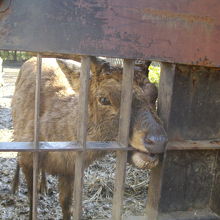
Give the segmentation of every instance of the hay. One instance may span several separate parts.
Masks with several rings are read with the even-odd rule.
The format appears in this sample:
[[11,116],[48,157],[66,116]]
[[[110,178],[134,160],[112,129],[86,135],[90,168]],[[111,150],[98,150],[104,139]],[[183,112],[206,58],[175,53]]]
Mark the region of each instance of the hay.
[[[112,200],[114,188],[115,166],[115,154],[110,154],[106,156],[106,157],[99,161],[97,161],[93,164],[85,171],[84,188],[84,213],[84,219],[103,218],[111,218]],[[149,180],[149,170],[142,170],[135,168],[131,165],[127,165],[126,172],[126,177],[124,199],[124,215],[143,215],[145,210],[147,192]]]

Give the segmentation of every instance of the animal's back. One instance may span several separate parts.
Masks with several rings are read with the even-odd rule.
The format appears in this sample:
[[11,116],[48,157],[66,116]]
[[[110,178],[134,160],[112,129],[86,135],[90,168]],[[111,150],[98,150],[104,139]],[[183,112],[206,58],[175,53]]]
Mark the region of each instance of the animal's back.
[[[73,128],[75,123],[74,121],[78,119],[73,115],[78,111],[76,111],[78,100],[65,75],[59,67],[55,59],[42,59],[42,66],[41,88],[40,115],[40,141],[71,141],[75,139],[75,131]],[[12,114],[14,129],[14,141],[33,141],[34,135],[34,120],[35,98],[37,63],[37,58],[31,58],[22,65],[16,82],[16,86],[12,102]],[[56,152],[45,153],[40,153],[40,157],[45,158],[39,166],[44,166],[45,170],[51,174],[64,173],[68,166],[69,153],[64,152],[60,153]],[[32,166],[32,153],[26,152],[24,153],[19,153],[18,156],[21,167],[25,167]],[[74,152],[72,152],[71,157],[72,166],[71,172],[74,172]]]
[[[23,64],[21,68],[17,79],[16,84],[14,95],[12,101],[12,113],[14,128],[14,141],[32,141],[33,139],[34,120],[35,98],[36,79],[37,65],[37,58],[32,58]],[[61,102],[68,103],[68,99],[72,99],[74,96],[74,92],[68,82],[64,74],[59,67],[55,59],[51,58],[50,59],[46,58],[42,62],[41,92],[41,107],[40,112],[41,120],[41,124],[49,117],[62,117],[61,113],[65,114],[65,103],[63,106],[62,112],[58,111],[60,110]],[[40,139],[47,139],[47,137],[43,137]]]

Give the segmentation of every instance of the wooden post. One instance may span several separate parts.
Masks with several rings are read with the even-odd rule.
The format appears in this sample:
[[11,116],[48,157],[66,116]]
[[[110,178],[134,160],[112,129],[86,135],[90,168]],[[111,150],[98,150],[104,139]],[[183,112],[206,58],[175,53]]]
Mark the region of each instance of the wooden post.
[[[39,149],[39,143],[40,123],[39,117],[40,113],[40,98],[41,78],[41,72],[42,62],[42,58],[40,54],[38,54],[37,57],[37,69],[36,80],[35,99],[35,106],[34,125],[34,142],[33,140],[34,150]],[[34,152],[33,155],[33,199],[32,203],[33,207],[32,212],[32,219],[35,220],[37,219],[37,214],[38,196],[38,192],[37,188],[38,182],[38,164],[39,156],[38,152]]]
[[[161,63],[162,71],[159,92],[158,111],[160,116],[163,121],[168,134],[169,140],[163,160],[157,168],[153,169],[150,183],[147,210],[148,220],[215,220],[220,219],[220,195],[220,180],[219,176],[220,168],[220,161],[219,157],[220,143],[220,69],[216,68],[199,67],[183,65],[178,65]],[[217,147],[212,148],[212,143],[216,143]],[[204,144],[207,144],[208,148],[204,148]]]
[[[123,78],[122,82],[121,105],[120,111],[119,130],[118,141],[122,146],[127,147],[128,145],[129,132],[130,122],[131,107],[132,99],[133,87],[134,65],[134,61],[132,60],[124,60],[123,65]],[[121,220],[122,218],[124,187],[125,178],[126,172],[127,152],[117,151],[116,154],[117,155],[116,162],[116,169],[114,189],[113,202],[112,215],[112,219],[117,220]]]
[[79,95],[80,93],[79,107],[80,111],[78,128],[77,133],[77,140],[82,150],[82,151],[78,152],[75,161],[75,176],[78,177],[74,179],[74,218],[75,220],[79,220],[81,219],[82,211],[82,196],[83,186],[84,164],[84,158],[86,146],[87,129],[88,107],[88,91],[89,85],[90,63],[90,57],[88,56],[83,56],[81,61],[82,65],[81,64],[80,83],[80,90]]

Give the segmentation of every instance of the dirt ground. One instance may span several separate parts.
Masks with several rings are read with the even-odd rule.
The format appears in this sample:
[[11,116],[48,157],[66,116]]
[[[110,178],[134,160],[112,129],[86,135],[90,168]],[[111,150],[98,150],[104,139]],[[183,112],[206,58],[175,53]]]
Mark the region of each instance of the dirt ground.
[[[102,219],[111,217],[112,199],[114,182],[115,160],[114,154],[110,154],[101,160],[94,162],[89,168],[85,170],[83,200],[83,219]],[[16,164],[16,153],[0,153],[0,219],[28,219],[28,205],[27,190],[23,175],[20,181],[19,191],[15,196],[11,192],[11,186]],[[125,188],[124,211],[124,215],[133,215],[137,216],[144,215],[144,211],[146,203],[147,191],[149,179],[149,170],[140,170],[128,165],[127,168],[127,175]],[[13,140],[13,127],[11,117],[11,111],[10,104],[14,89],[14,85],[19,68],[4,68],[4,73],[3,77],[4,81],[4,86],[0,90],[0,142],[8,142]],[[50,176],[48,178],[48,191],[47,195],[39,195],[39,206],[38,210],[39,214],[39,219],[61,219],[61,209],[58,200],[57,181],[56,177]]]

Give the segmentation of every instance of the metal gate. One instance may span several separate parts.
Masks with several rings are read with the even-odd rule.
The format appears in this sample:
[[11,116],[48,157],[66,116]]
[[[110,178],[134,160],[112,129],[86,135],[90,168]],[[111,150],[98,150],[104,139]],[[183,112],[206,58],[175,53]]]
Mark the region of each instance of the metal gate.
[[[184,0],[180,1],[170,0],[139,1],[127,0],[98,0],[94,1],[78,0],[71,1],[67,0],[31,0],[0,0],[0,48],[7,50],[16,50],[33,51],[42,54],[79,54],[133,59],[140,58],[147,60],[162,61],[162,74],[159,95],[159,113],[165,125],[169,138],[163,161],[153,171],[150,185],[148,203],[148,220],[196,220],[220,220],[219,178],[220,166],[219,158],[220,140],[220,104],[219,100],[220,92],[220,55],[220,45],[219,41],[220,29],[219,0]],[[57,144],[38,142],[39,87],[36,92],[35,139],[34,143],[13,143],[0,145],[2,151],[31,151],[35,153],[35,184],[34,192],[36,196],[37,152],[41,150],[70,150],[77,150],[79,155],[76,167],[77,178],[75,184],[75,198],[76,202],[75,211],[75,219],[80,219],[81,211],[82,164],[85,148],[98,149],[97,143],[86,143],[86,117],[89,63],[90,58],[85,56],[82,59],[82,72],[80,98],[80,106],[83,110],[80,117],[83,122],[78,128],[79,134],[77,143],[61,144],[58,148]],[[122,104],[123,115],[121,115],[119,132],[119,143],[108,143],[106,148],[117,151],[117,163],[116,182],[114,195],[113,220],[121,219],[121,212],[126,152],[127,152],[128,123],[124,119],[130,116],[131,87],[133,74],[133,60],[125,60],[123,81]],[[40,81],[40,74],[41,56],[38,54],[38,86]],[[36,197],[33,202],[36,211]]]
[[72,150],[77,151],[77,155],[75,165],[75,174],[76,176],[74,186],[74,219],[81,219],[82,207],[82,194],[83,174],[84,170],[83,166],[84,162],[84,155],[87,150],[111,150],[117,152],[116,169],[116,175],[113,200],[112,219],[121,219],[122,213],[122,205],[124,188],[126,161],[127,163],[127,151],[131,150],[128,146],[129,125],[130,119],[132,95],[132,90],[134,70],[134,60],[123,60],[123,74],[120,112],[124,112],[120,116],[119,126],[118,143],[114,142],[86,142],[87,130],[88,99],[88,88],[90,69],[90,56],[82,56],[81,61],[80,88],[79,97],[80,97],[79,104],[80,113],[79,118],[80,123],[79,123],[77,132],[78,136],[76,142],[39,142],[39,133],[40,121],[39,117],[40,105],[40,90],[41,74],[42,58],[41,54],[37,54],[37,71],[36,80],[35,103],[34,135],[34,142],[16,142],[8,143],[1,142],[0,147],[1,151],[26,151],[33,152],[33,214],[33,219],[37,219],[37,208],[38,194],[37,190],[38,178],[38,153],[45,151],[59,151]]

